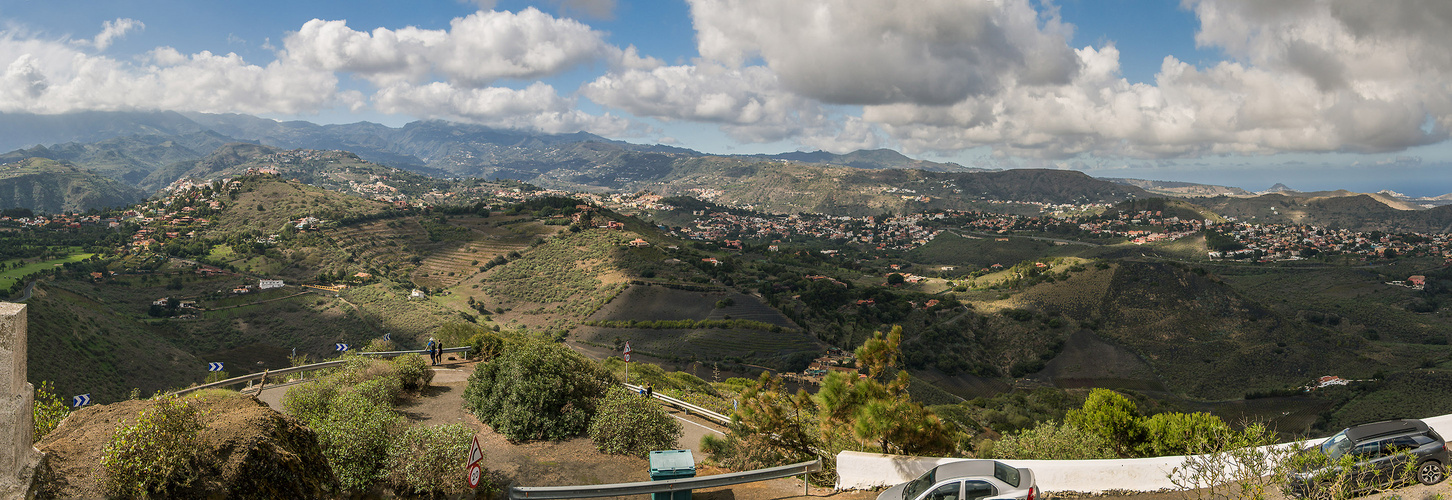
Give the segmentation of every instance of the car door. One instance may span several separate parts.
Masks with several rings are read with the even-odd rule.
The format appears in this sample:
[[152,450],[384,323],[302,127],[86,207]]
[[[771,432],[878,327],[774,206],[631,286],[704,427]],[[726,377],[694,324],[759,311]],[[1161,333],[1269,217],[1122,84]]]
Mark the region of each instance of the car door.
[[959,500],[962,489],[962,481],[952,481],[940,485],[920,497],[921,500]]
[[1403,436],[1386,440],[1383,446],[1383,456],[1379,465],[1382,480],[1400,482],[1414,479],[1415,470],[1410,462],[1414,462],[1418,458],[1414,453],[1419,446],[1418,442],[1411,436]]

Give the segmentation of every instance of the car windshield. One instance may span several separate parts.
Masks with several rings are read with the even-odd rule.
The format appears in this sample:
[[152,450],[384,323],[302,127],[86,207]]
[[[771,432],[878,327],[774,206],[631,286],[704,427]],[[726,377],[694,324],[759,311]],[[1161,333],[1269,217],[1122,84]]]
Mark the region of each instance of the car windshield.
[[1333,460],[1337,459],[1351,449],[1352,444],[1344,430],[1323,442],[1320,447],[1321,451]]
[[908,499],[913,498],[924,491],[935,483],[935,475],[937,467],[928,471],[916,479],[908,483],[904,489],[903,498]]

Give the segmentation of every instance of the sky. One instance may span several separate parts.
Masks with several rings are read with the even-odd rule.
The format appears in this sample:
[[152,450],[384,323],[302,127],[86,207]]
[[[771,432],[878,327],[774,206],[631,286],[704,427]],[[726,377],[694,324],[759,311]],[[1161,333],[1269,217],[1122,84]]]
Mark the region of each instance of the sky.
[[636,143],[662,143],[722,154],[891,148],[917,158],[989,168],[1076,169],[1096,176],[1189,181],[1262,190],[1279,181],[1299,190],[1395,191],[1419,197],[1452,193],[1452,2],[1336,0],[913,0],[490,0],[348,1],[0,0],[0,112],[60,113],[82,110],[163,110],[242,113],[323,123],[376,122],[394,126],[421,119],[438,119],[555,133],[584,131]]

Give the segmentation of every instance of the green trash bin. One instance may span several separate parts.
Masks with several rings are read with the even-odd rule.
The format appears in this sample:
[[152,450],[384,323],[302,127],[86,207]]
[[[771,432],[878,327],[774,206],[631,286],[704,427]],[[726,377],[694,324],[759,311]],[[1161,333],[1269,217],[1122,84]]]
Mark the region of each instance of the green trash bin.
[[[665,450],[663,451],[653,451],[649,453],[650,475],[652,480],[664,480],[694,477],[696,470],[691,450]],[[688,489],[677,491],[652,494],[652,500],[691,500],[691,491]]]

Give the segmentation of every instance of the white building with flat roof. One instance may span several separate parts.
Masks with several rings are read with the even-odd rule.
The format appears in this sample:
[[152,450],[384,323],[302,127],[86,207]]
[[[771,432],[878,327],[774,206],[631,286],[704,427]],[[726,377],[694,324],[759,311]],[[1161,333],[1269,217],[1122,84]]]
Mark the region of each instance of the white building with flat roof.
[[258,287],[260,290],[264,290],[274,288],[279,288],[285,286],[284,281],[282,280],[278,280],[260,279]]

